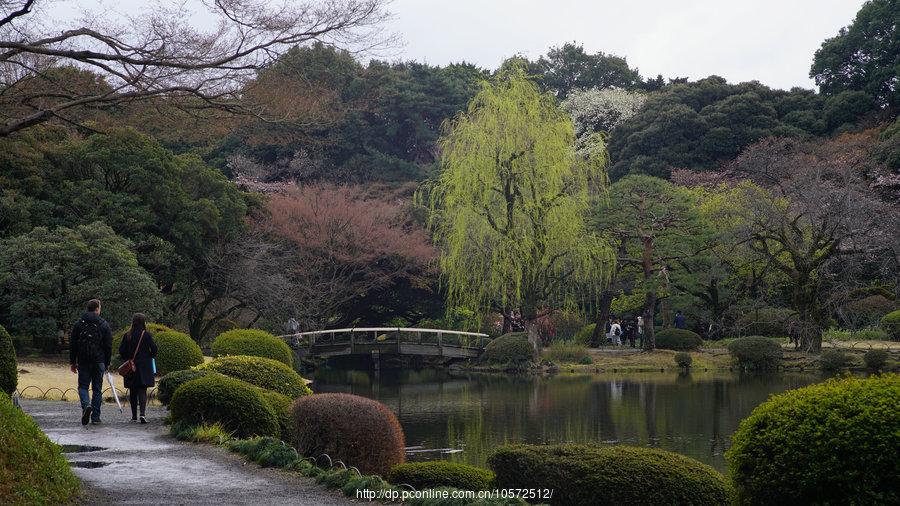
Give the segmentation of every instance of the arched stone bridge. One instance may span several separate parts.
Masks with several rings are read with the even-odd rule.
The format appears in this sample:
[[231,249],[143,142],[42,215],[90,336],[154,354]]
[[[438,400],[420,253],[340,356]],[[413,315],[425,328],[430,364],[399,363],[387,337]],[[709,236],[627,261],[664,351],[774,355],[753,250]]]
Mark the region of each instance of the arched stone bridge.
[[450,359],[475,358],[479,356],[490,339],[487,334],[436,329],[388,327],[356,327],[348,328],[304,332],[279,336],[293,348],[300,357],[328,358],[337,356],[358,355],[368,355],[376,359],[376,365],[380,355],[411,355],[444,357]]

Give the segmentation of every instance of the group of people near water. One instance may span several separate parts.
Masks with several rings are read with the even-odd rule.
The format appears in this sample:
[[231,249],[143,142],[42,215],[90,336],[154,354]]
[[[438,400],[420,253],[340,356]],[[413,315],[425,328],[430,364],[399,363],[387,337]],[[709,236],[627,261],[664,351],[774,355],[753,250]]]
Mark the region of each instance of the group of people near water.
[[[111,366],[113,336],[109,325],[101,316],[101,301],[92,298],[87,304],[85,312],[75,324],[70,335],[69,352],[70,370],[77,375],[78,392],[82,410],[81,425],[100,425],[104,376]],[[146,328],[146,316],[136,312],[129,328],[122,337],[118,353],[124,364],[117,372],[124,376],[124,386],[128,389],[132,422],[146,424],[147,389],[155,385],[155,358],[157,354],[157,346],[152,335]]]
[[[627,343],[632,348],[643,346],[644,323],[643,315],[630,318],[618,318],[613,316],[606,322],[605,331],[606,343],[617,346],[623,346]],[[685,317],[681,311],[677,311],[674,320],[674,326],[681,329],[686,328],[686,321]]]

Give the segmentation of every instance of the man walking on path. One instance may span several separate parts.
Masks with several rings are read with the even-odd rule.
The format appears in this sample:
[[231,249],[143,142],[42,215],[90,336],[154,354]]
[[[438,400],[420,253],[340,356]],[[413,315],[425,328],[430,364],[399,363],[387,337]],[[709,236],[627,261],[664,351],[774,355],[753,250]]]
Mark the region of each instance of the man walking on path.
[[[96,425],[101,423],[100,416],[102,397],[103,374],[110,365],[112,350],[112,335],[110,327],[106,321],[100,318],[101,304],[99,300],[93,299],[88,302],[86,311],[74,326],[71,334],[69,355],[71,372],[78,374],[78,391],[82,409],[81,423],[86,426],[89,421]],[[89,386],[93,395],[89,397]]]

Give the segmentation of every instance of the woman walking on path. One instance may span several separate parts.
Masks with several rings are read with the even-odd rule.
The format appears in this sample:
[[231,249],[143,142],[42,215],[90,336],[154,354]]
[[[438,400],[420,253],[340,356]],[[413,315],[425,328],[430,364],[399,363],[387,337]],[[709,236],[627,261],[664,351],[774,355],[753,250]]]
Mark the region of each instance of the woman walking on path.
[[130,330],[123,337],[119,350],[119,354],[122,360],[134,360],[134,371],[124,377],[124,386],[129,389],[130,404],[133,422],[138,421],[138,404],[140,408],[140,423],[146,424],[146,417],[147,389],[155,385],[155,376],[152,360],[157,356],[157,346],[151,333],[146,330],[146,316],[140,313],[135,313]]

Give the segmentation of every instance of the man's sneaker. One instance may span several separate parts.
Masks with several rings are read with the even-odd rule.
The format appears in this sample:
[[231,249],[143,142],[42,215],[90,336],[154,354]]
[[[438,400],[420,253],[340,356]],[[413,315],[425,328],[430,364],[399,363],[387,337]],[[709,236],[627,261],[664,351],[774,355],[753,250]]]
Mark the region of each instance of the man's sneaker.
[[140,423],[143,424],[147,424],[147,421],[145,417],[143,416],[141,416],[140,419]]
[[102,423],[100,419],[96,419],[91,422],[94,425],[100,425]]
[[93,407],[89,406],[85,408],[84,407],[81,419],[81,423],[82,425],[86,425],[89,423],[91,414],[92,412],[92,408]]

